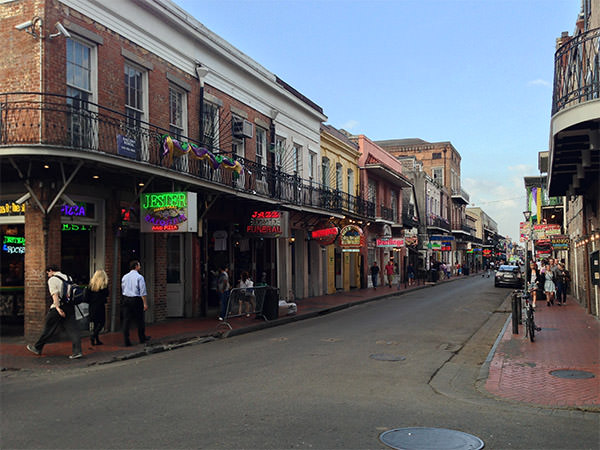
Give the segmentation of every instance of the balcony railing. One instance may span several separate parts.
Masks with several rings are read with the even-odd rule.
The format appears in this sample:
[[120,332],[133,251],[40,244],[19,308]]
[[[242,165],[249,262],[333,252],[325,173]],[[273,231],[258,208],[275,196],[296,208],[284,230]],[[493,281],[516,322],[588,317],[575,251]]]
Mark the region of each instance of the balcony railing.
[[442,229],[447,231],[451,231],[451,227],[449,221],[441,217],[434,214],[430,214],[427,218],[427,226],[429,227],[433,227]]
[[[60,95],[41,93],[0,93],[0,147],[24,145],[47,145],[80,152],[91,152],[129,159],[187,175],[218,185],[226,186],[258,196],[277,200],[281,203],[312,207],[330,212],[347,213],[366,218],[375,218],[375,203],[318,184],[284,172],[277,168],[260,165],[253,161],[223,152],[218,149],[208,149],[200,143],[186,137],[172,138],[178,150],[165,152],[165,141],[170,132],[153,124],[133,119],[121,113],[99,105]],[[231,163],[239,162],[243,170],[232,170],[232,165],[220,164],[221,160]]]
[[566,108],[571,106],[600,98],[600,58],[599,54],[600,44],[600,27],[576,36],[558,48],[555,54],[554,87],[553,91],[552,114],[553,115]]
[[382,205],[380,205],[380,215],[381,219],[389,221],[397,222],[395,219],[394,214],[394,210],[391,208],[386,207]]

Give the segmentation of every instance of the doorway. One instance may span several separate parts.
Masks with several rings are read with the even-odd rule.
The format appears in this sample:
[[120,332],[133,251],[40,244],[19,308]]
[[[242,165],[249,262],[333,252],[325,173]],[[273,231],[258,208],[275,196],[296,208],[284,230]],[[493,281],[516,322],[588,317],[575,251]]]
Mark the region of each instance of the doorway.
[[184,240],[182,235],[178,234],[169,234],[167,238],[167,317],[184,317],[184,288],[183,265],[183,248]]

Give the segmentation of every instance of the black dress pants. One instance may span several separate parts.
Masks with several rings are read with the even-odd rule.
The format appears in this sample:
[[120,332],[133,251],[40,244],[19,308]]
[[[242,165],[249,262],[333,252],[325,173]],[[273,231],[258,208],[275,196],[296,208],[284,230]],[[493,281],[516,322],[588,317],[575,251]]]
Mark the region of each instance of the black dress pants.
[[141,343],[146,342],[144,313],[143,306],[143,301],[141,297],[125,297],[124,295],[122,304],[123,318],[123,329],[124,343],[129,346],[130,342],[129,335],[129,330],[132,321],[135,321],[137,326],[139,342]]
[[73,354],[81,353],[81,342],[79,329],[75,319],[74,306],[63,306],[62,308],[66,315],[66,318],[61,317],[55,308],[51,308],[47,314],[45,320],[44,328],[42,333],[38,340],[34,345],[35,349],[41,352],[44,346],[59,328],[64,329],[68,335],[72,343],[72,348]]

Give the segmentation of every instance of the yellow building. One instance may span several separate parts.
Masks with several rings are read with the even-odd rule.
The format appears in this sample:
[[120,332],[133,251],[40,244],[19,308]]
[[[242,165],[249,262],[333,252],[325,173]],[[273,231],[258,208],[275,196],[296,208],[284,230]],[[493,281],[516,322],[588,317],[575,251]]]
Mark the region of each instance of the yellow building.
[[[352,216],[349,212],[355,210],[354,206],[358,196],[359,182],[359,171],[358,164],[359,154],[358,145],[351,141],[346,135],[330,125],[321,124],[321,151],[322,185],[333,192],[335,197],[332,201],[339,203],[339,210],[345,214],[345,218],[330,225],[341,228],[346,225],[360,223],[360,218]],[[337,242],[324,246],[326,262],[326,293],[333,293],[340,290],[347,291],[351,289],[360,287],[360,253],[354,252],[343,252]]]

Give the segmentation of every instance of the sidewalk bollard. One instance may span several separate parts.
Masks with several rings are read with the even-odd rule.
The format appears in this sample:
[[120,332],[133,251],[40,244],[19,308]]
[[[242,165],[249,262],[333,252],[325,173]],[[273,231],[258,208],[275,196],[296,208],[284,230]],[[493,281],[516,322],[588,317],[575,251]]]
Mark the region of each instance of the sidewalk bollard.
[[519,334],[518,331],[519,317],[518,304],[518,300],[516,292],[512,292],[512,322],[513,334]]

